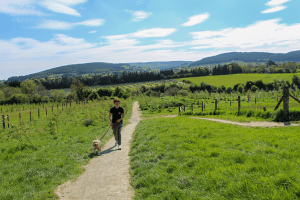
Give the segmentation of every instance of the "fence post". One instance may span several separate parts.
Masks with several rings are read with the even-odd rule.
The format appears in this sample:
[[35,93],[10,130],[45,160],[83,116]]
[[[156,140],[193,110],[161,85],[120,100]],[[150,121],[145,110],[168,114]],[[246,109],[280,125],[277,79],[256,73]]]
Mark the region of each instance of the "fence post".
[[278,94],[277,96],[277,103],[278,101]]
[[202,102],[202,113],[203,111],[203,100]]
[[289,88],[288,86],[284,86],[283,89],[283,110],[287,121],[289,121]]
[[256,97],[255,99],[255,105],[256,103]]
[[70,102],[70,108],[71,106],[71,100]]
[[217,99],[215,99],[215,110],[217,110]]
[[9,116],[7,115],[8,129],[9,127]]
[[5,118],[3,114],[2,116],[3,128],[4,130],[5,128]]
[[230,101],[230,107],[231,105],[231,99]]
[[240,110],[240,96],[238,96],[238,110]]
[[30,122],[31,120],[31,110],[30,112]]
[[179,114],[180,112],[180,103],[179,105]]
[[19,113],[19,118],[21,124],[21,113]]
[[46,109],[46,117],[47,115],[47,107]]
[[38,117],[40,120],[40,109],[38,107]]
[[185,104],[184,106],[184,112],[185,110]]
[[57,105],[57,113],[58,111],[58,103]]
[[52,114],[53,112],[53,105],[52,107]]

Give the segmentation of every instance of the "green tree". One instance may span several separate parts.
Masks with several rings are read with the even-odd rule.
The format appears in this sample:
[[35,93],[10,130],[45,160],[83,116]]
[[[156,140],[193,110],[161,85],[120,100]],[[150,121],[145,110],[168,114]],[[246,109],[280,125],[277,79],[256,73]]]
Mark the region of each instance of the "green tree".
[[83,83],[77,78],[78,79],[73,79],[72,81],[71,88],[72,92],[75,92],[77,96],[78,101],[79,100],[83,100],[84,98],[84,93],[85,87]]
[[51,92],[51,95],[54,101],[57,102],[61,102],[65,96],[65,92],[62,90],[53,90],[55,91]]
[[29,95],[31,98],[32,96],[35,92],[37,88],[37,84],[32,80],[27,79],[25,80],[20,84],[22,92],[25,94]]

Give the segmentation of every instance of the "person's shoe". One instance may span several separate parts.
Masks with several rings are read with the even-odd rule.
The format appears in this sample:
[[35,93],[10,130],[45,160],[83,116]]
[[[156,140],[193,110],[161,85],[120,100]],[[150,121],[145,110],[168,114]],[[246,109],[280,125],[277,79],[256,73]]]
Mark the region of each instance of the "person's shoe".
[[118,148],[119,149],[121,150],[121,145],[119,145]]
[[119,145],[118,144],[117,140],[116,142],[115,140],[115,146]]

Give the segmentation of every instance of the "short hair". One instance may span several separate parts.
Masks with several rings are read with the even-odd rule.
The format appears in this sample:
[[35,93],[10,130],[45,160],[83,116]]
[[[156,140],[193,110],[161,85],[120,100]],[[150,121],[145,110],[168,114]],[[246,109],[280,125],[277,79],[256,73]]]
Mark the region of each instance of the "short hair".
[[115,103],[115,102],[119,102],[120,104],[120,100],[116,98],[112,101]]

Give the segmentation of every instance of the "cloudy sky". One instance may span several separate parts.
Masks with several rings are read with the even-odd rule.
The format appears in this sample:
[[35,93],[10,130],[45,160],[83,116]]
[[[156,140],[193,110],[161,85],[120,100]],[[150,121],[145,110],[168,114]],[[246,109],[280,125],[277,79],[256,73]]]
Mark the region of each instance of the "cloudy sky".
[[205,57],[233,51],[242,52],[261,52],[286,53],[291,51],[300,50],[300,0],[175,0],[63,0],[0,0],[0,80],[15,76],[25,75],[64,65],[71,64],[93,62],[105,62],[116,63],[183,60],[190,61],[200,60]]

